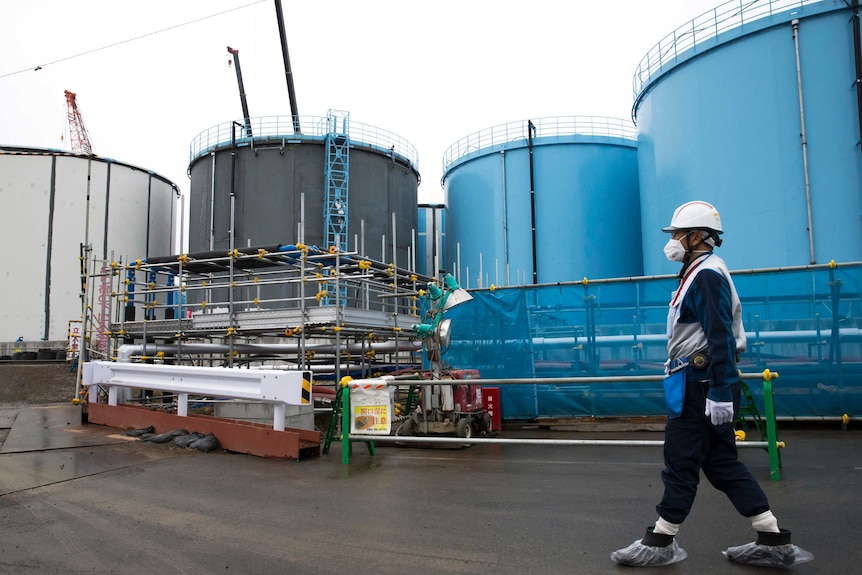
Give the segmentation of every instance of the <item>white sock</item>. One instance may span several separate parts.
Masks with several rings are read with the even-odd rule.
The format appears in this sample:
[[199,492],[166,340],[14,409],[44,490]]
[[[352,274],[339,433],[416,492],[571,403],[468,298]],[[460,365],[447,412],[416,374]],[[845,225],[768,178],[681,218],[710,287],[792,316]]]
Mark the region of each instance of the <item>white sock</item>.
[[776,519],[770,509],[769,510],[760,514],[750,517],[752,526],[756,531],[763,532],[771,532],[776,533],[780,532],[778,526],[777,517]]
[[680,525],[671,523],[665,520],[661,517],[659,517],[655,524],[654,533],[675,536],[678,534],[679,529]]

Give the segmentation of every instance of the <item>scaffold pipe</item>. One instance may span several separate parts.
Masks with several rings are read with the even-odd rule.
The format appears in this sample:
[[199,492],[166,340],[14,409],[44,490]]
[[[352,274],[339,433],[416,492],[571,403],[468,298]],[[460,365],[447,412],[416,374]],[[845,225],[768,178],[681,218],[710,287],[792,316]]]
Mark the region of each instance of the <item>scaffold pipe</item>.
[[232,350],[241,353],[295,354],[304,351],[313,351],[317,353],[335,353],[346,351],[350,353],[362,353],[370,349],[380,353],[421,350],[421,342],[415,341],[401,341],[397,342],[374,342],[370,344],[351,344],[339,347],[334,344],[316,344],[303,346],[299,343],[289,344],[263,344],[235,343],[231,346],[227,344],[207,343],[183,343],[180,349],[180,344],[126,344],[119,347],[117,353],[117,362],[129,362],[133,356],[147,354],[152,355],[162,352],[166,354],[178,354],[181,348],[183,354],[228,353]]

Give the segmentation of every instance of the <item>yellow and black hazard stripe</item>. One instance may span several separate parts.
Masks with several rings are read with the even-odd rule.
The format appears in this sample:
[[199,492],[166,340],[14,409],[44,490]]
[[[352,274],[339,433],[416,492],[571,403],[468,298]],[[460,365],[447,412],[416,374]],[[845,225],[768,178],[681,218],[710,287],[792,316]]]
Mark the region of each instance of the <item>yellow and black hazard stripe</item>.
[[307,404],[311,403],[311,390],[312,386],[311,381],[311,372],[303,372],[303,377],[301,399],[302,404]]

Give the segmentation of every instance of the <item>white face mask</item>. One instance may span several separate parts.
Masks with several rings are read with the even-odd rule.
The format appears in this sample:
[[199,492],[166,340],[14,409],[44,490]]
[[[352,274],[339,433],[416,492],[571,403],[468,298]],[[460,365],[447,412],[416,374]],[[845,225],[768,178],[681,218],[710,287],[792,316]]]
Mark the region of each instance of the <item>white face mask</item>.
[[676,262],[683,262],[685,255],[685,250],[681,243],[681,241],[676,239],[670,238],[664,248],[664,254],[669,261]]

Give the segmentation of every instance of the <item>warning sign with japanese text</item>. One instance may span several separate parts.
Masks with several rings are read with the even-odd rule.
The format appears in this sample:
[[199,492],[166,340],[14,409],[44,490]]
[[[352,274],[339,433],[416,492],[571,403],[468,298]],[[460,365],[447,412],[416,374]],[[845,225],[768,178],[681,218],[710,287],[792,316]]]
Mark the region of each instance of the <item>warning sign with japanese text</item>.
[[384,383],[374,382],[369,380],[354,380],[350,386],[350,403],[351,415],[350,434],[388,435],[391,430],[391,422],[393,410],[391,389]]

